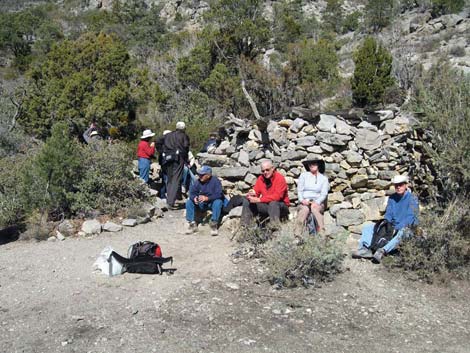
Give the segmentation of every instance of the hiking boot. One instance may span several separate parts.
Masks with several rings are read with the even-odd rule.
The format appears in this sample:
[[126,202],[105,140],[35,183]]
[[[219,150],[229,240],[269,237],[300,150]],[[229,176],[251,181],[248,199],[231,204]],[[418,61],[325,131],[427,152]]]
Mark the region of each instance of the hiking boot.
[[385,254],[385,250],[383,248],[379,248],[374,254],[372,260],[373,263],[375,263],[379,264],[384,256]]
[[215,222],[211,222],[210,225],[211,233],[210,231],[211,236],[217,236],[218,234],[218,224]]
[[363,258],[367,259],[371,259],[373,256],[372,252],[370,249],[364,248],[362,248],[357,250],[352,253],[352,258],[359,259]]
[[185,233],[188,234],[192,234],[197,232],[198,230],[198,228],[196,222],[190,222],[188,225],[188,227]]

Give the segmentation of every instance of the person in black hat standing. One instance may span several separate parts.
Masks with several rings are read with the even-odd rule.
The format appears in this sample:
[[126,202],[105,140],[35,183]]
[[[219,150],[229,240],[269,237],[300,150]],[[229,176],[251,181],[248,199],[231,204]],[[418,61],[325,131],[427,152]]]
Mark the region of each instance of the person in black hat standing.
[[323,215],[326,205],[327,197],[329,189],[329,185],[328,178],[323,174],[325,171],[325,162],[320,159],[313,159],[302,162],[307,171],[302,173],[299,178],[298,185],[298,199],[300,203],[297,216],[297,225],[303,227],[310,212],[312,212],[317,221],[318,227],[317,231],[321,232],[324,231],[324,220]]

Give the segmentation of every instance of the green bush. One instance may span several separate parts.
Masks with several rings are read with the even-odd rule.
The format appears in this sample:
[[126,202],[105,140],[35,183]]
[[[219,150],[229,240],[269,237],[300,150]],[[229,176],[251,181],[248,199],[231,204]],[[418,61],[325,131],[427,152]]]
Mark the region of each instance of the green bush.
[[22,183],[20,191],[25,197],[27,201],[26,206],[28,210],[32,210],[36,209],[45,210],[55,218],[70,214],[70,202],[71,196],[76,190],[76,183],[80,180],[82,171],[82,162],[79,150],[79,144],[70,137],[69,128],[67,124],[61,122],[53,126],[51,136],[41,148],[32,161],[31,165],[26,168],[22,177]]
[[82,176],[76,184],[76,192],[70,196],[70,208],[76,214],[81,214],[96,210],[106,213],[114,214],[121,209],[132,206],[142,200],[146,199],[145,189],[140,180],[135,178],[131,173],[131,169],[134,151],[129,149],[129,147],[122,142],[103,146],[100,150],[96,151],[91,146],[85,146],[81,148],[82,158]]
[[358,11],[354,11],[346,16],[343,21],[342,24],[342,32],[345,33],[352,32],[356,31],[359,27],[359,22],[362,16],[362,13]]
[[367,25],[371,28],[373,32],[378,32],[383,28],[390,24],[394,14],[394,10],[395,0],[370,0],[365,7],[365,21]]
[[334,239],[329,239],[321,237],[314,237],[306,235],[302,240],[295,239],[290,225],[286,225],[281,228],[280,234],[265,245],[266,262],[268,269],[269,280],[273,283],[279,286],[290,287],[301,285],[308,286],[324,281],[332,280],[335,275],[341,272],[342,263],[344,258],[344,251],[343,247],[345,239],[342,235]]
[[421,113],[421,124],[433,134],[432,142],[434,147],[428,151],[432,157],[438,174],[436,179],[440,193],[439,197],[441,201],[451,200],[458,196],[470,194],[470,150],[467,145],[470,140],[470,75],[464,73],[451,67],[450,63],[442,62],[431,69],[418,81],[415,88],[416,94],[412,109]]
[[364,40],[363,46],[362,44],[354,54],[355,70],[351,82],[353,101],[357,106],[362,107],[369,105],[376,105],[379,103],[383,103],[384,93],[387,88],[393,86],[394,80],[391,75],[392,67],[392,57],[388,50],[376,42],[374,38],[369,37]]
[[0,228],[19,223],[24,219],[25,215],[26,201],[21,191],[21,176],[25,169],[30,163],[31,156],[20,154],[15,154],[17,155],[1,158],[0,159]]
[[466,0],[432,0],[432,12],[433,16],[437,17],[441,15],[458,12],[462,10],[466,4]]
[[456,199],[444,209],[436,207],[423,212],[420,217],[420,226],[422,233],[404,241],[400,245],[398,256],[390,257],[386,263],[390,267],[399,267],[409,272],[419,278],[430,282],[439,277],[443,280],[451,274],[468,278],[470,273],[470,236],[468,232],[470,228],[470,203],[468,199]]
[[[116,37],[103,34],[86,33],[75,41],[66,40],[52,49],[42,63],[28,73],[29,80],[22,114],[19,121],[35,135],[41,138],[46,138],[50,133],[50,126],[59,121],[65,121],[74,128],[73,133],[79,136],[94,118],[101,127],[112,126],[124,129],[132,123],[137,102],[132,93],[136,90],[130,85],[133,66],[126,48]],[[143,81],[138,81],[141,86]]]

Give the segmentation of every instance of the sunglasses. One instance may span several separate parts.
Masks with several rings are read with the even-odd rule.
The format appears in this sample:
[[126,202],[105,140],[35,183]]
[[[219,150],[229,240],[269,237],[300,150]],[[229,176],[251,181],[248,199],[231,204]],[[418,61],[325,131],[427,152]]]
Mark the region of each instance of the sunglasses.
[[262,169],[263,174],[265,172],[271,171],[270,170],[273,168],[267,168],[269,169]]

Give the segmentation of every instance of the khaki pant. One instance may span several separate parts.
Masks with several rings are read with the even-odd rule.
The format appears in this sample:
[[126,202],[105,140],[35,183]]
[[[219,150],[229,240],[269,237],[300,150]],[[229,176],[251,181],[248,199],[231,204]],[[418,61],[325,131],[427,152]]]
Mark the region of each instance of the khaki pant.
[[323,214],[325,209],[325,205],[321,204],[319,209],[317,209],[312,206],[309,207],[304,205],[300,205],[298,208],[297,213],[297,218],[296,222],[298,227],[304,227],[309,213],[311,211],[315,217],[321,232],[322,231],[324,230],[324,219]]

